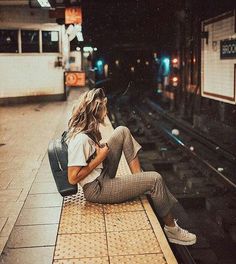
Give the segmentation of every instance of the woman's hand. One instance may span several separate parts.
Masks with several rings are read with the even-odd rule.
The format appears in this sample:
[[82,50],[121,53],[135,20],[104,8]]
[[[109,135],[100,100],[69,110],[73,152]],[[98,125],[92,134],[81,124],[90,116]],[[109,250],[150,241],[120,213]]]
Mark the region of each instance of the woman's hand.
[[95,158],[90,161],[87,166],[83,166],[83,167],[76,166],[68,167],[68,179],[71,184],[75,184],[84,179],[87,175],[91,173],[91,171],[95,169],[107,156],[109,152],[109,148],[107,144],[102,144],[104,145],[98,146],[97,144],[95,145],[96,149],[96,154]]
[[96,143],[96,151],[97,157],[101,158],[102,160],[103,161],[107,156],[109,152],[109,148],[107,144],[103,144],[100,146],[99,147]]

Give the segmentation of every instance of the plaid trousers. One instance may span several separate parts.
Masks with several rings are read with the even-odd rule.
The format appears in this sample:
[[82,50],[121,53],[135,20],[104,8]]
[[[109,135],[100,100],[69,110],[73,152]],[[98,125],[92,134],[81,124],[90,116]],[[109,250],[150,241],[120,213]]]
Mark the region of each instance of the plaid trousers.
[[170,192],[164,182],[160,174],[154,171],[143,172],[132,174],[124,175],[121,177],[117,177],[116,174],[120,159],[123,151],[126,159],[128,163],[134,159],[141,147],[132,136],[128,128],[124,126],[119,126],[114,131],[107,143],[110,149],[107,157],[103,163],[104,167],[100,176],[92,182],[84,185],[83,189],[86,200],[97,203],[121,203],[135,198],[143,194],[149,194],[151,197],[158,214],[162,217],[168,214],[173,204],[177,201],[173,195]]

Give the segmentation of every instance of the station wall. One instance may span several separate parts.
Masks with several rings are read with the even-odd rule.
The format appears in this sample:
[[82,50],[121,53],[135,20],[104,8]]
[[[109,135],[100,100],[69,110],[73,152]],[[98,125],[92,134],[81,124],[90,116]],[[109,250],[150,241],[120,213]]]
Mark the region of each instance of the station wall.
[[[18,34],[19,50],[14,53],[0,52],[0,73],[1,77],[0,88],[0,102],[11,102],[11,99],[15,98],[30,97],[34,96],[55,97],[55,99],[63,99],[65,91],[64,90],[64,61],[68,59],[69,55],[69,43],[68,38],[65,32],[65,26],[55,23],[55,19],[49,18],[48,10],[36,9],[32,9],[26,6],[21,6],[17,7],[0,7],[0,30],[17,30]],[[34,30],[39,32],[39,48],[38,52],[22,52],[21,30]],[[58,32],[53,40],[58,42],[58,50],[53,52],[43,50],[42,34],[47,31],[52,32]],[[51,39],[52,37],[53,33],[51,33]]]
[[[236,72],[236,61],[235,54],[236,54],[235,41],[236,35],[235,20],[236,22],[234,12],[230,12],[217,17],[212,19],[207,20],[202,23],[203,31],[208,33],[208,37],[202,40],[202,70],[201,74],[202,78],[202,84],[201,86],[202,96],[217,100],[228,103],[236,104],[235,90],[236,90],[235,78]],[[225,49],[226,55],[222,54],[223,50],[222,45],[223,42],[231,44],[224,46],[232,48],[229,50]]]
[[[181,118],[190,123],[193,127],[198,128],[205,133],[214,134],[218,134],[223,132],[228,135],[233,133],[235,139],[236,119],[236,108],[235,104],[236,100],[236,73],[235,50],[234,51],[234,57],[221,58],[221,44],[225,42],[235,43],[236,37],[236,20],[235,11],[231,11],[227,9],[223,13],[220,9],[214,12],[215,4],[212,2],[209,8],[209,14],[203,16],[202,10],[196,2],[194,6],[189,9],[190,11],[185,17],[183,21],[179,19],[178,24],[176,21],[176,34],[178,37],[174,46],[178,47],[177,51],[173,47],[173,54],[177,53],[180,58],[180,86],[174,90],[175,93],[174,100],[163,99],[164,102],[170,102],[168,106],[171,111],[175,111]],[[231,137],[223,138],[230,141]],[[205,58],[203,61],[203,53]],[[223,17],[225,21],[222,20],[222,15]],[[205,46],[203,50],[203,43]]]

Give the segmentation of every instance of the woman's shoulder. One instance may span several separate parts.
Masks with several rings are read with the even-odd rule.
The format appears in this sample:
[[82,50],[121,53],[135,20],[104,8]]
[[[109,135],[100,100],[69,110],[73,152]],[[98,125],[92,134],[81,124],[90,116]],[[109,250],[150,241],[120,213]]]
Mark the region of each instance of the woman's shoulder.
[[79,133],[77,134],[73,137],[70,139],[69,144],[74,144],[83,143],[81,144],[85,143],[90,142],[90,139],[87,134],[83,133]]

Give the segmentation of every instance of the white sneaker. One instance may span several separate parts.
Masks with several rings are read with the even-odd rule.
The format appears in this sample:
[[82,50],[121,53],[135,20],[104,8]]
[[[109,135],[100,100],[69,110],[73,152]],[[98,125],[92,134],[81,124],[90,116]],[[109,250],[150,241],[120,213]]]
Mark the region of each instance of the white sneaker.
[[164,229],[166,235],[169,241],[172,243],[183,245],[192,245],[196,243],[196,235],[191,233],[186,230],[179,227],[176,220],[175,221],[175,227],[173,227],[165,226]]

